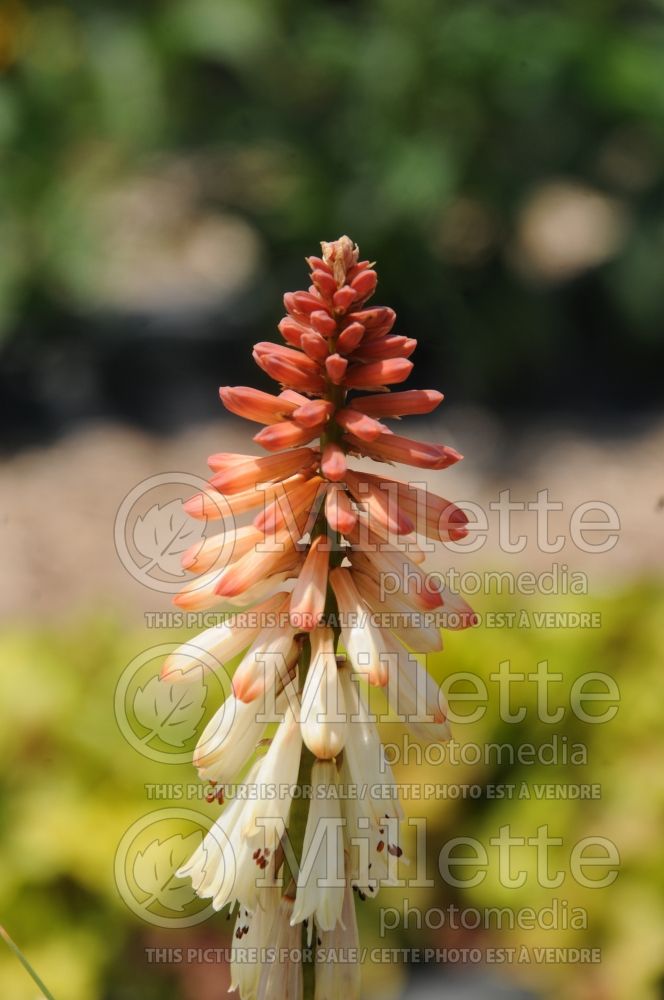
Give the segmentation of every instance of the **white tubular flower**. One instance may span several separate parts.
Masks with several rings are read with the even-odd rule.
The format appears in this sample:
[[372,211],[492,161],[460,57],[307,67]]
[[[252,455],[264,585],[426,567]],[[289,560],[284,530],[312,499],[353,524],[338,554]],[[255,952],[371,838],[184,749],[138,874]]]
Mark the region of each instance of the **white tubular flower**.
[[334,647],[334,636],[331,628],[319,627],[311,633],[311,659],[303,690],[302,703],[302,736],[306,745],[318,760],[328,760],[336,757],[344,747],[348,727],[344,697],[339,681],[337,663]]
[[386,688],[389,704],[402,722],[408,726],[415,736],[427,742],[434,740],[442,742],[451,739],[451,732],[447,718],[447,704],[438,685],[426,669],[413,654],[408,652],[396,639],[386,636],[386,651],[385,655],[388,671],[388,682]]
[[263,964],[255,1000],[301,1000],[303,993],[302,962],[296,957],[301,947],[301,924],[292,924],[293,901],[285,894],[281,899],[269,936],[270,945],[275,949],[275,960]]
[[257,568],[254,575],[256,581],[232,593],[220,593],[219,588],[223,582],[223,572],[215,570],[203,574],[187,584],[173,599],[174,603],[184,611],[199,611],[228,604],[232,606],[244,607],[275,595],[283,589],[282,584],[293,575],[297,575],[297,569],[302,561],[302,556],[294,550],[280,554],[280,560],[272,565],[272,570],[262,574]]
[[348,734],[344,754],[344,758],[348,765],[352,782],[360,786],[366,786],[371,794],[368,799],[376,822],[380,822],[386,815],[399,821],[403,820],[403,811],[398,799],[398,793],[391,769],[384,757],[375,723],[370,714],[358,687],[357,681],[352,678],[350,670],[346,665],[339,667],[339,675],[349,718]]
[[258,794],[243,817],[242,836],[252,841],[254,848],[260,840],[264,842],[260,849],[261,853],[268,849],[268,855],[276,850],[286,827],[292,801],[293,788],[297,783],[302,745],[300,726],[290,705],[286,710],[284,720],[279,726],[267,753],[261,762],[256,781]]
[[345,823],[344,832],[346,840],[347,860],[347,874],[352,887],[362,901],[367,897],[375,897],[381,887],[399,884],[398,859],[402,857],[402,851],[398,844],[399,823],[396,818],[387,816],[377,819],[373,804],[368,794],[362,794],[362,787],[355,784],[347,759],[343,759],[339,774],[340,784],[349,791],[342,801],[342,812]]
[[359,1000],[360,988],[359,941],[353,894],[350,882],[347,882],[344,892],[343,906],[340,919],[332,930],[328,931],[319,928],[316,944],[316,967],[314,1000]]
[[178,647],[164,662],[161,673],[161,679],[173,682],[192,679],[198,670],[217,670],[244,650],[248,648],[264,630],[270,617],[277,615],[286,605],[289,595],[278,593],[252,609],[250,614],[245,613],[243,619],[231,614],[228,621],[207,629],[199,635]]
[[202,780],[213,780],[222,784],[230,783],[234,780],[255,750],[265,731],[267,723],[262,713],[263,699],[246,703],[238,700],[232,693],[208,722],[194,750],[193,762]]
[[417,542],[417,533],[405,534],[397,534],[384,527],[374,518],[369,518],[365,513],[360,513],[356,530],[352,533],[354,541],[367,548],[381,545],[392,549],[398,552],[406,552],[411,560],[419,565],[426,561],[426,553]]
[[[330,761],[315,761],[312,770],[312,797],[307,820],[295,902],[291,919],[291,923],[300,923],[314,916],[317,926],[323,930],[332,930],[340,919],[344,896],[344,864],[342,822],[336,783],[336,765]],[[312,926],[310,921],[309,934],[311,939]]]
[[397,595],[382,595],[380,585],[376,579],[366,573],[356,570],[351,573],[357,589],[372,612],[379,614],[386,627],[396,634],[401,641],[420,652],[437,652],[443,649],[441,630],[433,625],[425,625],[423,621],[424,615],[410,606]]
[[302,741],[293,711],[289,708],[284,721],[279,727],[267,754],[254,765],[245,784],[255,788],[247,795],[237,795],[215,823],[187,864],[178,871],[178,876],[191,878],[193,887],[199,896],[212,899],[212,905],[217,910],[236,899],[252,912],[256,908],[260,889],[274,873],[276,851],[287,825],[292,799],[292,790],[297,781]]
[[274,698],[265,695],[247,703],[237,700],[232,693],[207,724],[194,750],[193,763],[197,767],[200,778],[223,785],[233,781],[254,753],[269,724],[281,720],[289,701],[299,706],[299,700],[294,682],[290,681],[285,687],[273,692]]
[[321,535],[313,540],[292,593],[290,604],[290,621],[293,626],[309,632],[316,627],[323,613],[325,604],[329,558],[329,545],[326,535]]
[[404,552],[398,552],[385,547],[376,546],[366,551],[362,549],[353,549],[349,556],[352,566],[378,579],[399,582],[401,596],[416,608],[423,610],[431,610],[442,606],[443,602],[439,592],[433,585],[433,581],[429,580],[426,573]]
[[[270,936],[281,900],[281,888],[277,886],[269,886],[259,891],[256,907],[252,912],[241,905],[236,920],[233,939],[233,948],[249,951],[255,949],[259,952],[271,944]],[[241,960],[231,959],[231,984],[228,992],[238,989],[243,1000],[256,1000],[262,966],[260,961],[246,961],[243,955]]]
[[[214,907],[218,909],[233,898],[237,879],[236,848],[239,831],[243,822],[243,812],[247,807],[249,801],[239,794],[224,810],[222,814],[214,824],[188,862],[175,873],[179,878],[190,878],[194,889],[201,898],[212,898]],[[246,787],[254,784],[262,762],[257,762],[253,767],[245,783]]]
[[356,588],[349,570],[344,568],[337,568],[330,572],[329,578],[338,603],[342,638],[348,656],[356,672],[366,675],[372,684],[381,686],[385,684],[387,679],[387,670],[380,656],[382,649],[382,633],[370,623],[368,610]]
[[245,702],[250,702],[273,689],[279,679],[285,684],[298,656],[299,647],[294,637],[294,629],[275,626],[265,630],[259,635],[238,666],[233,677],[233,690],[236,697]]
[[258,580],[246,590],[235,595],[227,596],[217,600],[235,607],[243,608],[274,596],[280,596],[285,589],[287,582],[297,575],[301,560],[300,555],[294,554],[291,561],[279,571]]

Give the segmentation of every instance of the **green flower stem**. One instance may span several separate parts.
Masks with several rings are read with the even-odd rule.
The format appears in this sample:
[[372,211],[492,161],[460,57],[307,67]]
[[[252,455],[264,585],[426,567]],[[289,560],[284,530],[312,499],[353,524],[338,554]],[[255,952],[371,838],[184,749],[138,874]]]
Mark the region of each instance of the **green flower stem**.
[[[327,444],[334,443],[342,445],[343,428],[333,419],[328,422],[320,436],[320,447],[322,452]],[[325,394],[324,398],[333,403],[335,410],[342,408],[344,404],[346,396],[346,389],[342,386],[337,386],[328,382],[328,390]]]
[[48,990],[44,983],[30,964],[28,960],[16,944],[2,925],[0,925],[0,935],[21,963],[42,993],[45,1000],[55,1000],[52,993]]

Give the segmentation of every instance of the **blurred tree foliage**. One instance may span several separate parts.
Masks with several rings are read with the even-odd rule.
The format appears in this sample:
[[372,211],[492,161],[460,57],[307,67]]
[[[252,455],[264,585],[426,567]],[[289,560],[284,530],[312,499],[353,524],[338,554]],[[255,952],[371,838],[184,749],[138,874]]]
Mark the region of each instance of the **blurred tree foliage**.
[[500,406],[648,405],[658,397],[662,342],[664,79],[661,72],[664,20],[659,0],[548,3],[519,0],[305,2],[298,0],[187,0],[36,2],[6,0],[0,15],[0,200],[0,322],[4,335],[6,405],[19,422],[48,417],[56,422],[118,409],[154,421],[154,409],[124,399],[126,366],[134,367],[144,388],[157,354],[198,387],[223,360],[229,344],[274,329],[281,290],[301,283],[301,257],[323,239],[347,230],[380,264],[381,296],[399,309],[403,329],[422,337],[422,359],[443,364],[456,396]]

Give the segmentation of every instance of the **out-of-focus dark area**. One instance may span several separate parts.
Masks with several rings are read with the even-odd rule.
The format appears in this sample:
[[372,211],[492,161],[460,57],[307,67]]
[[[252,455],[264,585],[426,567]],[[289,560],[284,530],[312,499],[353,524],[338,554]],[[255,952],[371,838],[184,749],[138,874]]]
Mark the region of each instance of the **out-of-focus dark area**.
[[535,4],[505,0],[405,4],[395,0],[304,3],[291,0],[178,0],[132,3],[34,3],[6,0],[0,26],[0,136],[3,150],[0,285],[2,440],[10,448],[54,436],[84,420],[110,416],[162,431],[217,414],[214,389],[232,356],[235,382],[253,378],[247,344],[273,335],[283,289],[300,286],[304,253],[315,252],[319,240],[347,232],[380,264],[380,298],[398,309],[400,330],[421,339],[419,364],[440,366],[456,401],[480,402],[508,415],[528,411],[620,414],[651,409],[659,402],[664,355],[662,286],[664,103],[662,10],[657,2]]
[[[169,610],[171,593],[145,582],[118,553],[113,527],[119,507],[137,485],[168,470],[206,475],[205,457],[221,447],[253,452],[252,427],[224,417],[216,391],[221,383],[273,388],[250,359],[253,341],[276,339],[282,293],[306,284],[303,256],[346,232],[379,267],[378,301],[398,310],[397,331],[419,339],[411,385],[445,391],[441,414],[400,425],[413,435],[446,441],[464,452],[465,461],[431,479],[436,492],[488,506],[506,488],[524,505],[546,488],[560,505],[561,554],[542,548],[528,513],[519,524],[528,545],[509,557],[498,543],[494,517],[486,547],[469,556],[436,552],[434,567],[545,573],[556,560],[588,577],[588,591],[466,592],[479,614],[527,615],[525,625],[450,633],[432,668],[438,680],[464,669],[486,680],[491,698],[484,719],[455,729],[459,743],[541,746],[554,739],[587,745],[588,761],[417,763],[417,754],[395,768],[398,782],[478,789],[478,796],[406,801],[406,814],[428,820],[430,864],[443,843],[464,834],[488,843],[502,825],[528,838],[544,823],[565,842],[552,861],[566,866],[572,846],[591,834],[606,836],[620,849],[620,876],[606,893],[569,880],[552,892],[540,885],[533,853],[514,859],[529,877],[518,890],[506,889],[492,863],[482,884],[388,890],[359,909],[362,942],[369,947],[494,948],[600,948],[601,963],[554,960],[363,964],[364,996],[656,1000],[663,995],[664,915],[662,736],[662,372],[664,368],[664,7],[661,0],[547,3],[536,0],[111,0],[5,1],[0,9],[0,552],[0,750],[6,764],[0,786],[0,916],[59,1000],[216,1000],[229,986],[226,962],[176,959],[176,949],[227,947],[232,926],[220,915],[186,926],[138,916],[113,869],[125,833],[147,813],[177,805],[213,819],[220,809],[205,802],[189,759],[196,733],[180,758],[138,752],[121,730],[116,691],[131,664],[150,647],[184,641],[201,629],[149,624],[149,616]],[[513,685],[513,696],[528,709],[524,722],[506,727],[488,678],[504,658],[525,675],[544,659],[564,677],[564,718],[553,726],[540,723],[532,684]],[[565,701],[577,677],[603,669],[620,684],[620,711],[611,725],[583,725]],[[604,556],[575,547],[568,536],[573,510],[599,499],[620,517],[619,544]],[[552,927],[449,926],[448,909],[546,909],[562,899]],[[492,786],[597,784],[598,799],[495,798]],[[34,1000],[37,988],[0,941],[0,994],[10,1000]],[[538,627],[531,613],[599,614],[601,628]],[[561,905],[585,909],[587,927],[571,927]],[[394,928],[379,936],[379,906],[395,909]],[[192,799],[148,794],[156,786],[195,791]],[[162,662],[156,657],[135,683],[147,684]],[[403,896],[422,916],[406,919]]]

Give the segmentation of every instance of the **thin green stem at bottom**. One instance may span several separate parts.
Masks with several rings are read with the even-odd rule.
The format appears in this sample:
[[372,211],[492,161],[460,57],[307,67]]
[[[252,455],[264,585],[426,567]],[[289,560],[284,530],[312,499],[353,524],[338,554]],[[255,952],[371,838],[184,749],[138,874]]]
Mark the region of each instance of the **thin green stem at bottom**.
[[10,936],[4,927],[0,924],[0,935],[24,967],[30,976],[41,991],[46,1000],[55,1000],[52,993],[48,989],[31,965],[28,960]]

